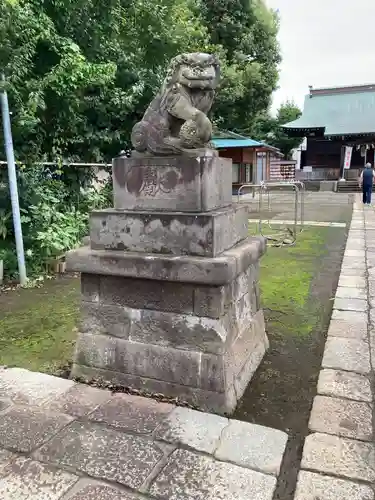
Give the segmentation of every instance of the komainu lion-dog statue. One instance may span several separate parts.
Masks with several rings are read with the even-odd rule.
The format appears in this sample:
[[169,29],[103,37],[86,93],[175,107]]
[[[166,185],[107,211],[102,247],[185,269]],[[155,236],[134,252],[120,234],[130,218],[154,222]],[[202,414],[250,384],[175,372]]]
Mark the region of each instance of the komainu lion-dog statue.
[[212,125],[207,115],[211,108],[220,78],[220,66],[217,58],[213,55],[202,53],[186,53],[177,56],[171,60],[165,80],[160,90],[147,109],[142,120],[135,125],[132,131],[131,140],[135,151],[139,153],[163,156],[193,153],[198,150],[211,148],[210,142],[212,135]]

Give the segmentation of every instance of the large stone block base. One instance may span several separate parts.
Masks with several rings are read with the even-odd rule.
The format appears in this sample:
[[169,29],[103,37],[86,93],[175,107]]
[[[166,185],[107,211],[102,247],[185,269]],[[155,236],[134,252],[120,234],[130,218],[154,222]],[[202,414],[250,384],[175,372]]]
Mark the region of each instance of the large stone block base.
[[[240,272],[230,280],[213,285],[203,283],[145,279],[84,272],[82,276],[82,320],[79,330],[72,375],[86,379],[99,378],[111,383],[179,398],[207,411],[230,414],[233,410],[261,361],[268,346],[262,310],[260,309],[258,280],[259,254],[263,249],[256,240],[252,243],[259,249],[251,264],[248,250],[251,240],[237,248],[238,262],[233,261],[233,257],[227,257]],[[248,259],[241,259],[241,246]]]

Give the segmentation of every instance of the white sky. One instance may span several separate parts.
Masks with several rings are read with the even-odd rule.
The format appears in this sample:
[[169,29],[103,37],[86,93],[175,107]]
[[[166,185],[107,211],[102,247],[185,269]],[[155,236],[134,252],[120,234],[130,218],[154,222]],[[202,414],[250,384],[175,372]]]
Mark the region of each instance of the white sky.
[[313,0],[265,0],[269,7],[279,10],[281,21],[279,37],[283,58],[279,83],[280,89],[275,93],[273,109],[277,109],[282,102],[288,99],[293,99],[303,109],[304,94],[308,94],[308,85],[315,87],[338,86],[356,84],[375,83],[375,0]]

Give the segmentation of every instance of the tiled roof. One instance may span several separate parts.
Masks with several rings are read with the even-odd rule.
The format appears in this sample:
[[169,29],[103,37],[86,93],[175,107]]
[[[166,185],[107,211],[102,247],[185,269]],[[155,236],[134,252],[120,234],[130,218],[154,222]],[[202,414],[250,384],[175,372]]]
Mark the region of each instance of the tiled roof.
[[213,138],[211,142],[212,142],[216,149],[234,148],[255,147],[259,147],[263,146],[263,144],[257,141],[250,139],[217,139]]
[[300,118],[283,126],[286,129],[316,129],[323,128],[326,136],[366,134],[375,133],[375,84],[347,87],[339,87],[328,89],[320,89],[310,90],[310,94],[306,96],[303,113]]

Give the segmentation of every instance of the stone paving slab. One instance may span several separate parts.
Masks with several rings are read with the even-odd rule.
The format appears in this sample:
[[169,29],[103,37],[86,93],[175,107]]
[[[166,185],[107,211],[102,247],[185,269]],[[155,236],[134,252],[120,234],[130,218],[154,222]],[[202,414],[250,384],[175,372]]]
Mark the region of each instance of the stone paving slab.
[[368,307],[367,300],[365,300],[357,298],[341,298],[336,296],[336,298],[334,302],[334,309],[337,309],[343,311],[352,311],[367,312]]
[[141,496],[135,493],[129,491],[121,490],[111,486],[87,479],[83,479],[78,482],[61,500],[141,500]]
[[311,431],[322,432],[329,434],[367,441],[372,441],[372,409],[369,404],[363,402],[359,402],[318,395],[314,400],[309,423],[309,428]]
[[272,500],[288,436],[280,431],[188,409],[129,394],[113,394],[109,391],[99,389],[41,374],[39,385],[37,373],[10,368],[0,370],[0,401],[5,402],[0,412],[0,500],[136,500],[158,498],[165,500],[234,499]]
[[363,275],[360,274],[362,273],[354,272],[354,270],[352,275],[348,274],[342,274],[340,275],[339,284],[340,287],[346,286],[350,287],[361,288],[366,289],[366,281],[363,272]]
[[95,410],[99,406],[108,401],[111,397],[111,392],[80,384],[76,384],[61,395],[56,398],[48,400],[48,402],[42,405],[52,411],[64,413],[76,417],[82,417]]
[[367,331],[368,327],[367,322],[363,322],[351,323],[340,320],[331,320],[328,331],[328,337],[336,337],[351,338],[356,339],[367,340]]
[[373,401],[373,397],[371,389],[370,380],[365,376],[356,373],[337,370],[324,369],[320,371],[317,390],[318,394],[322,395],[348,399],[348,400],[368,402],[369,403]]
[[51,463],[57,466],[68,467],[93,477],[119,483],[134,489],[140,489],[155,467],[165,456],[164,451],[160,445],[147,438],[123,434],[116,430],[85,422],[74,422],[66,429],[58,434],[35,454],[35,458],[41,461]]
[[215,457],[221,460],[233,462],[237,464],[257,470],[263,471],[277,476],[279,473],[282,459],[288,437],[286,433],[272,429],[266,427],[239,421],[231,421],[229,425],[224,429],[222,433],[219,447],[215,453]]
[[328,368],[365,374],[370,373],[370,366],[369,347],[367,342],[363,340],[350,338],[328,337],[326,342],[322,365],[323,368]]
[[367,301],[367,293],[365,289],[363,289],[355,287],[343,287],[339,286],[336,291],[336,297],[344,299],[359,299],[363,301]]
[[14,403],[25,404],[38,404],[59,396],[64,393],[69,389],[74,386],[74,382],[45,374],[32,372],[24,369],[16,368],[10,369],[0,369],[0,398],[10,398]]
[[375,480],[375,451],[373,443],[368,443],[326,434],[319,433],[315,433],[308,436],[305,440],[301,468],[325,474],[339,476],[351,479],[372,482]]
[[163,470],[151,488],[151,495],[161,499],[178,500],[272,500],[276,479],[271,476],[223,462],[216,461],[209,457],[197,455],[185,450],[177,450],[170,457],[167,465]]
[[374,500],[374,493],[370,486],[319,474],[309,472],[305,471],[301,471],[299,474],[296,492],[294,500]]
[[366,323],[368,322],[368,318],[367,314],[368,313],[349,310],[342,310],[334,309],[332,314],[332,318],[333,320],[337,320],[344,321],[350,323]]
[[104,404],[97,408],[88,418],[91,420],[111,426],[123,430],[141,434],[149,434],[153,432],[162,421],[174,410],[175,406],[164,403],[160,403],[154,400],[141,397],[124,394],[117,394]]
[[70,473],[49,467],[25,457],[18,457],[10,463],[1,471],[0,478],[0,496],[1,500],[58,500],[78,481],[78,477]]
[[[175,408],[159,426],[156,430],[154,435],[156,439],[189,447],[202,452],[213,454],[220,443],[224,438],[223,432],[229,423],[228,419],[216,415],[208,414],[203,414],[200,412],[184,408]],[[254,427],[249,424],[248,425],[249,432]]]
[[0,415],[0,447],[9,449],[18,452],[28,453],[40,446],[46,441],[56,434],[60,430],[71,422],[72,418],[67,415],[48,412],[40,408],[36,408],[24,406],[13,406]]
[[[317,390],[310,417],[309,428],[313,433],[306,438],[294,500],[374,500],[375,472],[375,458],[373,416],[374,409],[373,405],[374,395],[371,385],[374,376],[375,344],[375,337],[372,333],[375,326],[375,278],[375,230],[375,213],[373,209],[364,210],[358,199],[355,204],[338,286],[334,303],[334,307],[328,333]],[[368,251],[371,244],[374,250]]]

